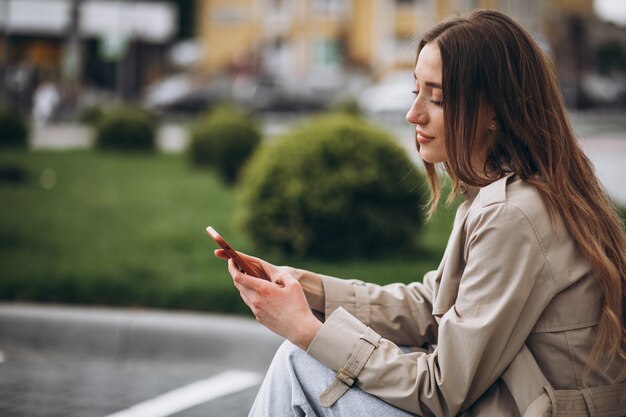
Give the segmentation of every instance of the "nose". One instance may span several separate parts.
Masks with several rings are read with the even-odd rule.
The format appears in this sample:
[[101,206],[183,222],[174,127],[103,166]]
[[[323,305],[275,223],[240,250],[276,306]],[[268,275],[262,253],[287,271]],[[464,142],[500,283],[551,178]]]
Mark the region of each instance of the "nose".
[[406,119],[409,124],[418,125],[425,125],[428,121],[428,116],[420,100],[419,100],[417,96],[414,100],[412,105],[406,115]]

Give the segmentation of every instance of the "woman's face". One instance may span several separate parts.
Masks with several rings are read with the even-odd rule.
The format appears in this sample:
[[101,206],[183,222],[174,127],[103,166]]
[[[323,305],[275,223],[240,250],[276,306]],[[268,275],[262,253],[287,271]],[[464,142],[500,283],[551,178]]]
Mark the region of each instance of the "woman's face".
[[442,85],[442,66],[440,52],[436,44],[430,43],[424,46],[420,52],[414,72],[415,80],[414,101],[406,116],[406,121],[415,126],[417,146],[420,156],[424,161],[431,163],[447,162],[448,158],[445,147],[444,136],[444,117],[442,103],[443,96]]
[[[442,84],[442,65],[440,51],[437,45],[431,42],[425,45],[420,52],[414,72],[415,80],[414,101],[406,116],[406,121],[415,126],[417,146],[420,156],[424,161],[431,163],[439,163],[448,161],[445,143],[444,114],[442,104],[443,95]],[[475,147],[472,151],[472,164],[478,171],[482,170],[487,151],[495,139],[495,133],[497,129],[494,107],[486,103],[481,102],[476,120]]]

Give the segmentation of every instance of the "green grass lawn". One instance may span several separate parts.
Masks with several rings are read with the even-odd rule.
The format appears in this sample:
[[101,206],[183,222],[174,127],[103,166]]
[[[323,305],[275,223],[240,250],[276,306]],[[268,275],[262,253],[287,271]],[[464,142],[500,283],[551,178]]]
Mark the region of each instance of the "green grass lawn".
[[417,281],[428,270],[437,267],[451,227],[452,210],[445,210],[423,230],[421,250],[411,257],[399,257],[395,259],[351,260],[337,263],[281,258],[251,247],[245,236],[231,225],[235,201],[233,191],[222,184],[212,172],[191,169],[182,155],[131,155],[98,153],[93,151],[67,152],[33,152],[1,151],[0,167],[19,166],[26,172],[24,181],[16,183],[0,179],[0,299],[86,304],[134,306],[227,312],[243,312],[248,310],[240,300],[222,261],[213,257],[214,244],[204,233],[205,226],[212,225],[239,250],[262,256],[274,263],[291,265],[332,275],[381,283]]

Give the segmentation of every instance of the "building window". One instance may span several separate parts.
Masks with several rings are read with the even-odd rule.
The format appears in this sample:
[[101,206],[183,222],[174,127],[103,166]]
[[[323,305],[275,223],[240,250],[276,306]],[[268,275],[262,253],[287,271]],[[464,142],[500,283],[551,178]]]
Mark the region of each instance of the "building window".
[[327,39],[314,41],[313,48],[313,66],[317,68],[336,68],[340,66],[341,60],[338,43],[335,40]]
[[313,9],[315,13],[324,15],[328,14],[332,15],[344,13],[346,7],[345,0],[313,0]]

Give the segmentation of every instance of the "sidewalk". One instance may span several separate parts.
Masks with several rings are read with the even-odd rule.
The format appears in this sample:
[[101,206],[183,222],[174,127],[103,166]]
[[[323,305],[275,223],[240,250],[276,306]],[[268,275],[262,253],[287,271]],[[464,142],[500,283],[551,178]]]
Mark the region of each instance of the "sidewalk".
[[[94,138],[93,129],[87,125],[76,123],[59,123],[57,124],[50,124],[43,127],[31,126],[31,131],[29,141],[32,149],[43,150],[87,149],[93,146]],[[156,138],[157,148],[163,152],[181,152],[186,148],[189,140],[187,130],[183,125],[171,123],[164,123],[158,127]]]
[[[247,414],[262,378],[277,348],[282,340],[252,319],[217,315],[125,309],[95,308],[0,303],[0,416],[108,416],[126,410],[124,416],[205,416],[243,416]],[[145,407],[159,405],[157,414],[146,412]],[[143,414],[136,413],[143,406]]]

